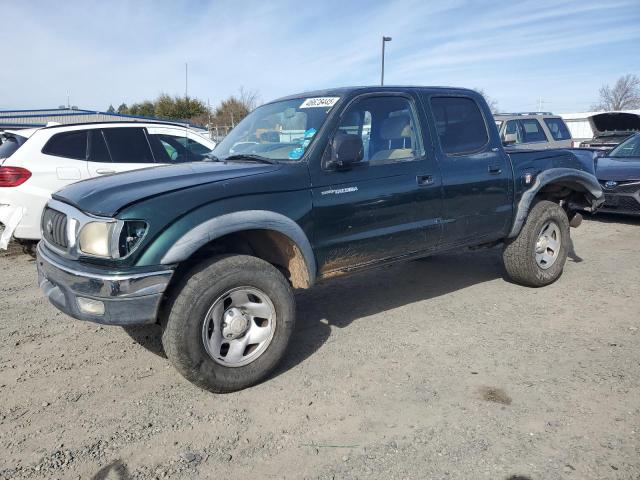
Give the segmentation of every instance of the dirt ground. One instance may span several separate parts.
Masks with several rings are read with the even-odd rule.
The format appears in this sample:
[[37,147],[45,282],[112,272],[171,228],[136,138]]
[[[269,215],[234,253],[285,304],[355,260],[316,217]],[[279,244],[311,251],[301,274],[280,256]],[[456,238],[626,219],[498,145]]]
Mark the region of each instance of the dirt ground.
[[530,290],[505,280],[498,250],[454,254],[401,264],[334,281],[298,294],[298,325],[288,357],[276,374],[263,384],[235,394],[216,395],[199,390],[181,378],[163,356],[156,327],[126,330],[74,321],[50,306],[37,289],[34,262],[20,253],[0,256],[0,479],[43,478],[77,479],[236,478],[336,479],[355,478],[406,479],[640,479],[640,220],[605,217],[587,220],[573,234],[576,255],[568,261],[563,277],[551,287]]

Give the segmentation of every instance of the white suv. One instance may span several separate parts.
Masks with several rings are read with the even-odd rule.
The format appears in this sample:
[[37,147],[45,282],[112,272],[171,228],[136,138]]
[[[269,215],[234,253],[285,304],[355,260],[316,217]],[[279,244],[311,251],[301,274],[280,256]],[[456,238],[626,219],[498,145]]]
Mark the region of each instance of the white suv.
[[112,122],[53,126],[36,129],[18,130],[4,132],[0,152],[0,223],[5,226],[0,239],[0,248],[5,248],[12,236],[25,245],[40,239],[40,222],[42,211],[52,193],[71,183],[94,177],[169,163],[177,163],[202,160],[215,146],[214,142],[181,125],[161,122]]

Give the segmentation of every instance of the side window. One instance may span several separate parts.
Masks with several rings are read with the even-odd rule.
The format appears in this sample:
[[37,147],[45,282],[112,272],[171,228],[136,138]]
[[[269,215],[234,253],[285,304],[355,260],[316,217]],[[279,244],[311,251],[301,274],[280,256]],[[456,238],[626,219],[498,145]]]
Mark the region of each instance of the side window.
[[105,139],[113,162],[116,163],[155,163],[143,128],[130,127],[128,128],[111,128],[102,130]]
[[213,151],[205,145],[191,139],[187,139],[187,147],[192,154],[199,156],[203,156]]
[[97,162],[108,163],[112,161],[108,150],[101,130],[89,130],[90,139],[89,156],[89,161]]
[[546,136],[539,122],[535,119],[524,119],[520,120],[523,132],[523,143],[534,142],[543,142],[547,141]]
[[199,161],[203,159],[204,155],[212,152],[209,148],[197,142],[182,136],[173,135],[165,133],[155,133],[151,132],[148,137],[155,157],[157,162],[164,163],[180,163],[192,161]]
[[410,100],[404,97],[371,97],[360,100],[355,103],[344,113],[338,130],[344,133],[361,136],[364,148],[364,161],[373,166],[402,161],[410,161],[422,155],[421,145],[419,139],[419,131]]
[[87,156],[87,130],[76,131],[60,133],[53,136],[51,138],[43,148],[42,153],[73,159],[86,160]]
[[516,120],[509,120],[506,124],[504,132],[503,132],[501,140],[504,141],[507,135],[516,135],[515,144],[522,143],[522,135],[520,126]]
[[571,135],[564,121],[560,118],[545,118],[544,121],[553,137],[557,141],[562,140],[566,140],[571,139]]
[[436,128],[443,153],[457,155],[478,151],[488,143],[489,139],[484,118],[477,104],[473,99],[464,97],[432,97],[430,102],[435,119]]

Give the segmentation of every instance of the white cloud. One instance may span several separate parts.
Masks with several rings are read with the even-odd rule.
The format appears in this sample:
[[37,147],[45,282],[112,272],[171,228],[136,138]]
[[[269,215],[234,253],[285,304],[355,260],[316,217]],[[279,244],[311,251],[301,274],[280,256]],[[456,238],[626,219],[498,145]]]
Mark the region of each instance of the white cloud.
[[[436,3],[427,1],[347,2],[250,2],[177,0],[170,2],[130,1],[108,2],[21,2],[4,9],[0,41],[4,51],[0,76],[0,108],[49,107],[64,103],[69,89],[74,105],[104,110],[109,103],[132,102],[154,97],[161,92],[180,95],[184,90],[184,62],[189,62],[189,93],[214,103],[243,87],[259,90],[264,100],[302,90],[351,84],[376,84],[379,79],[380,35],[391,35],[393,40],[388,46],[387,80],[391,83],[446,84],[482,87],[506,109],[526,95],[566,98],[566,84],[580,79],[581,88],[572,95],[593,96],[602,82],[640,68],[622,60],[639,38],[637,1],[598,2],[541,0],[503,4],[457,0]],[[611,45],[611,55],[590,57],[588,66],[582,61],[596,51]],[[548,80],[554,76],[567,79],[561,87]],[[533,84],[531,78],[542,77],[542,81]],[[535,90],[542,85],[546,85],[544,93]]]

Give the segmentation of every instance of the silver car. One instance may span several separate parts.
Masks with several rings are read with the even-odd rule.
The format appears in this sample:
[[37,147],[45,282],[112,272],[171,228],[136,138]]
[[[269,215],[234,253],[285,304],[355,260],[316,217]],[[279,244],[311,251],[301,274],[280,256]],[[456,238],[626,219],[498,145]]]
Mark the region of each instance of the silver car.
[[496,114],[494,117],[503,145],[526,149],[570,148],[574,146],[570,132],[562,118],[549,112],[534,112],[532,113],[518,113]]

